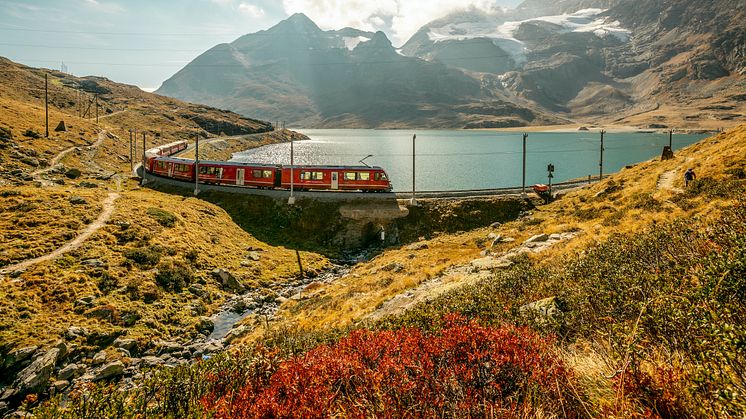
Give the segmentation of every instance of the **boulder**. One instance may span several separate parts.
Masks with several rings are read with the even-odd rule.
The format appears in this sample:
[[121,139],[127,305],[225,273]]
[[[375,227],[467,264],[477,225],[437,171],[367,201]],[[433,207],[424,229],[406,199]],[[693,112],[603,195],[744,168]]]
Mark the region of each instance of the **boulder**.
[[544,324],[555,321],[562,315],[562,311],[559,308],[557,298],[553,296],[532,302],[524,305],[519,308],[520,314],[526,318],[534,321],[539,324]]
[[27,347],[19,348],[12,351],[7,355],[3,364],[4,369],[8,370],[12,370],[16,369],[22,365],[26,361],[30,360],[37,351],[39,346],[29,346]]
[[184,348],[180,343],[164,341],[160,341],[156,343],[159,354],[166,354],[175,352],[180,351]]
[[100,268],[105,266],[106,265],[104,262],[99,259],[87,259],[81,262],[81,264],[85,266]]
[[82,327],[74,326],[70,326],[67,330],[65,334],[65,337],[71,340],[75,339],[79,337],[86,337],[89,333],[89,332],[86,328]]
[[144,367],[151,368],[159,366],[163,364],[164,362],[161,358],[153,356],[145,356],[139,361],[141,361],[141,365]]
[[84,315],[91,318],[95,318],[103,320],[110,322],[114,322],[118,315],[118,311],[115,306],[111,305],[101,305],[92,308],[85,312]]
[[95,366],[104,364],[107,360],[107,353],[103,350],[95,354],[93,358],[92,359],[91,364]]
[[396,262],[393,262],[389,264],[382,267],[381,270],[384,271],[397,273],[402,271],[406,268],[401,264]]
[[252,251],[248,253],[247,258],[248,260],[255,261],[259,261],[261,258],[258,252],[254,251]]
[[21,392],[36,392],[43,391],[46,387],[48,383],[59,355],[59,349],[54,348],[49,350],[43,355],[32,362],[29,366],[24,369],[17,375],[14,387],[18,388]]
[[134,339],[123,338],[119,337],[114,341],[112,345],[116,348],[121,348],[130,351],[136,347],[137,343],[138,342]]
[[38,159],[33,157],[25,157],[21,159],[21,162],[30,166],[35,167],[39,167],[40,164]]
[[57,132],[66,132],[67,130],[66,124],[65,124],[64,120],[61,120],[57,126],[54,131]]
[[69,386],[70,382],[66,380],[58,380],[53,382],[51,387],[52,387],[55,393],[57,393],[63,390]]
[[236,279],[231,273],[224,269],[220,268],[215,268],[212,272],[213,277],[219,281],[221,285],[224,289],[238,293],[241,293],[245,291],[245,286]]
[[488,256],[483,258],[474,260],[471,263],[472,267],[480,271],[506,268],[514,264],[510,260],[498,258],[498,259]]
[[69,202],[74,205],[83,205],[87,204],[87,201],[83,198],[78,196],[74,196],[69,199]]
[[249,327],[244,325],[233,328],[228,332],[224,338],[225,343],[230,343],[239,338],[249,333],[250,331]]
[[90,188],[88,189],[98,188],[98,184],[90,182],[84,181],[82,182],[80,182],[78,186],[84,188]]
[[82,173],[79,169],[73,168],[71,168],[65,172],[65,176],[70,179],[76,179],[80,177]]
[[57,378],[61,380],[71,380],[76,378],[84,374],[86,370],[85,366],[81,364],[69,364],[60,370],[57,375]]
[[98,381],[112,378],[117,377],[123,375],[125,369],[124,364],[120,361],[114,361],[104,366],[95,373],[92,381]]
[[544,242],[548,240],[549,236],[545,234],[542,233],[531,237],[532,238],[527,239],[524,243],[528,244],[529,243],[535,243]]

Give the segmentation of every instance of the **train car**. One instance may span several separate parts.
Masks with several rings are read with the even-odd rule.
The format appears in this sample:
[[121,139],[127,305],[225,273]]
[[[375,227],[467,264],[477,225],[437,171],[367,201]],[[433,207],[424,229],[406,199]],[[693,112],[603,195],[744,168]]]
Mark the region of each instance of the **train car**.
[[[355,166],[292,166],[293,187],[299,190],[316,190],[320,189],[333,190],[358,190],[366,192],[390,192],[392,187],[387,174],[381,167]],[[282,166],[282,173],[281,188],[290,189],[291,171],[291,166]]]
[[185,150],[187,147],[187,141],[178,141],[159,146],[146,150],[145,154],[146,164],[146,168],[153,174],[152,168],[155,158],[165,156],[170,156],[181,151]]
[[149,160],[149,172],[161,176],[179,180],[194,181],[194,161],[185,159],[169,157],[156,157]]
[[199,161],[199,178],[201,183],[255,187],[260,188],[272,188],[280,186],[280,179],[281,173],[279,165],[268,165],[245,163],[206,161]]

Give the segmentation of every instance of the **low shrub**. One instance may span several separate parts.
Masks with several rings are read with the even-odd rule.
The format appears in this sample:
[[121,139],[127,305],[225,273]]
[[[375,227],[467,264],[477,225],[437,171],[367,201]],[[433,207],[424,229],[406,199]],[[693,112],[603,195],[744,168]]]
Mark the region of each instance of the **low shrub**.
[[135,248],[126,250],[123,255],[129,261],[133,262],[141,268],[151,268],[157,265],[163,253],[163,247],[156,245],[150,245],[148,246]]
[[194,279],[194,275],[191,269],[188,265],[182,263],[169,261],[158,267],[158,272],[155,278],[156,283],[162,288],[167,291],[176,292],[180,292],[185,288],[189,286]]
[[404,416],[413,417],[472,417],[517,415],[538,412],[551,415],[578,416],[577,404],[566,387],[571,375],[552,348],[552,341],[526,329],[509,326],[485,327],[456,315],[445,318],[445,328],[432,334],[416,329],[376,332],[365,330],[354,331],[335,344],[320,346],[304,354],[282,362],[273,374],[256,376],[235,393],[221,390],[203,397],[203,406],[217,417],[350,417]]
[[154,219],[161,225],[165,227],[173,227],[176,223],[177,220],[176,216],[169,212],[155,207],[151,207],[146,210],[146,213]]

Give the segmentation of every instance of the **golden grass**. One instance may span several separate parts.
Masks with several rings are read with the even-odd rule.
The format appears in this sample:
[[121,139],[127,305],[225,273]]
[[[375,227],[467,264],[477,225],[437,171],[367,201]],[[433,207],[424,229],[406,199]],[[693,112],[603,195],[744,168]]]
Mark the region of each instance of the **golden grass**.
[[[578,236],[568,242],[562,242],[534,257],[549,264],[565,255],[580,251],[593,243],[603,242],[612,234],[635,232],[678,217],[702,217],[713,216],[727,203],[702,197],[692,198],[684,206],[675,203],[679,193],[675,188],[683,188],[683,173],[688,168],[693,168],[699,177],[725,178],[726,169],[734,167],[746,167],[746,125],[707,139],[681,150],[677,150],[675,159],[661,162],[656,159],[638,164],[591,186],[570,193],[554,203],[537,208],[530,218],[503,224],[494,232],[517,239],[514,244],[502,243],[494,252],[506,251],[532,235],[543,233],[579,232]],[[441,236],[426,242],[429,248],[416,251],[408,251],[405,247],[387,250],[370,262],[359,265],[347,276],[335,282],[317,289],[299,301],[290,301],[284,304],[279,312],[276,327],[297,327],[303,329],[320,329],[349,326],[364,318],[390,298],[414,288],[440,274],[449,267],[462,265],[480,257],[481,247],[476,244],[484,240],[492,229],[483,228],[461,234]],[[247,323],[254,327],[254,332],[246,337],[245,341],[250,342],[261,337],[266,327],[265,323],[248,319]],[[669,172],[673,173],[672,189],[658,187],[659,177]],[[404,267],[400,272],[388,271],[381,268],[398,263]],[[453,288],[458,277],[442,283],[442,287]],[[470,279],[466,276],[460,279],[465,283]],[[440,292],[436,287],[432,293]]]

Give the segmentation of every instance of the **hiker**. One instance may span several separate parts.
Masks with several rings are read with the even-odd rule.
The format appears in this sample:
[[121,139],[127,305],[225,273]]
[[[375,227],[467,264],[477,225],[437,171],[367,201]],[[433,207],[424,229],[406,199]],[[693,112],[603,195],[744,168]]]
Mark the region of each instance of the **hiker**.
[[696,175],[692,168],[690,168],[685,172],[684,177],[685,183],[685,187],[688,187],[689,183],[690,182],[696,179]]

